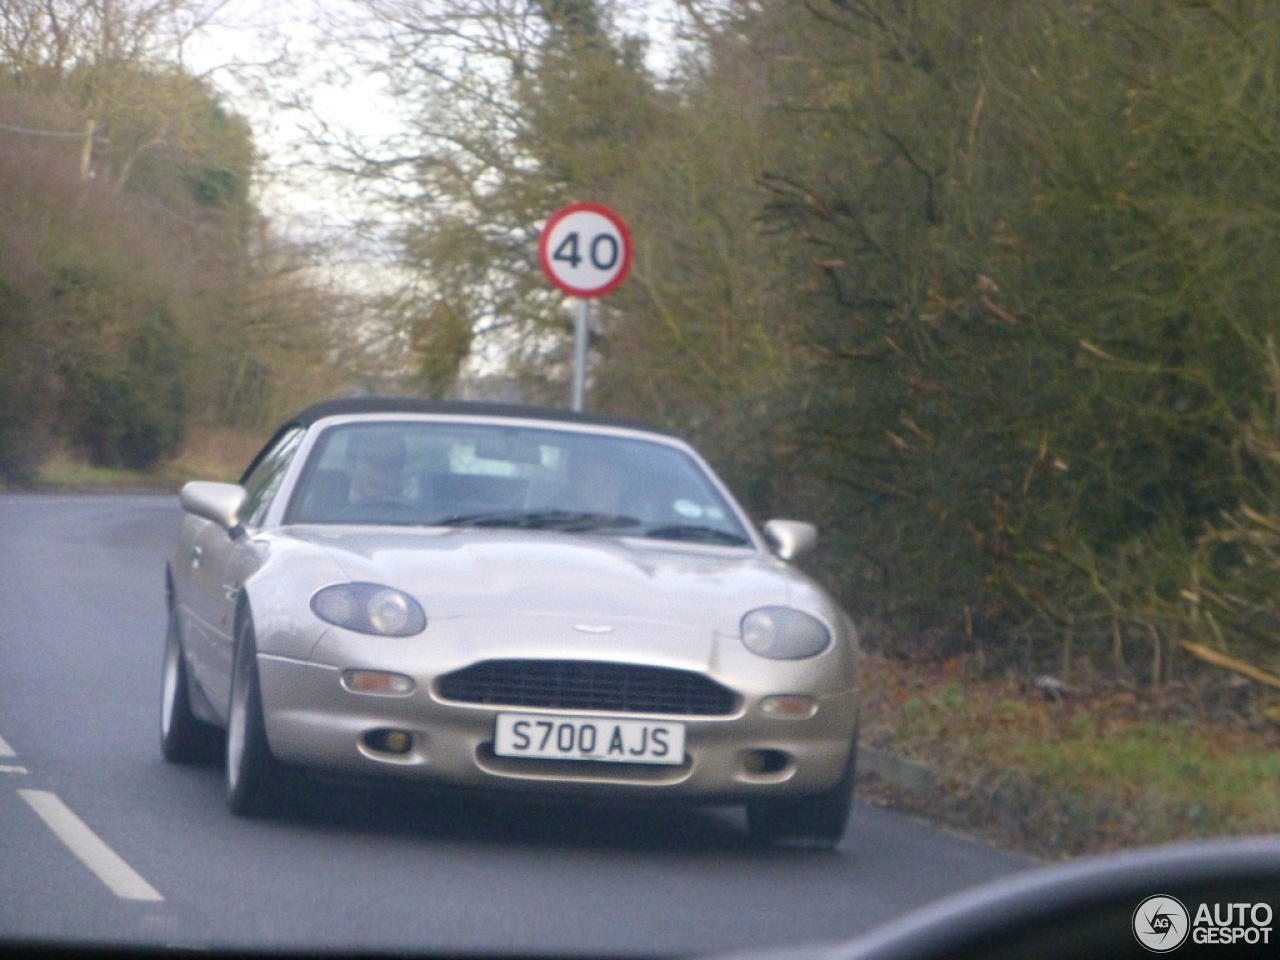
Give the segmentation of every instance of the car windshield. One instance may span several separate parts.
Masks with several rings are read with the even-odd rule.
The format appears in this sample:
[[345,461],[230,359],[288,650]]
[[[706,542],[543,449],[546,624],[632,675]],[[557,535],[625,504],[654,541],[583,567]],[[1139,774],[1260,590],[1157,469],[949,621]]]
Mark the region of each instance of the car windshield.
[[751,541],[736,513],[703,468],[681,449],[658,442],[603,434],[510,425],[405,420],[396,422],[364,421],[331,427],[319,437],[294,493],[286,518],[289,523],[442,526],[485,528],[548,529],[579,533],[609,533],[728,546],[747,546]]

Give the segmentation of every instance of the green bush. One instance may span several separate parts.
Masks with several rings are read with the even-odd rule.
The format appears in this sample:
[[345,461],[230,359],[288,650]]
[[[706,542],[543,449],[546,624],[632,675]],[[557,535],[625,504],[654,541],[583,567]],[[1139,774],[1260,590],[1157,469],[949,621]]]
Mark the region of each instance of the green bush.
[[70,440],[87,455],[92,465],[137,470],[151,470],[160,459],[175,452],[181,442],[187,413],[184,393],[182,352],[172,321],[160,310],[146,312],[137,326],[124,337],[123,350],[113,356],[109,353],[95,355],[92,360],[81,356],[79,362],[64,366],[63,421]]

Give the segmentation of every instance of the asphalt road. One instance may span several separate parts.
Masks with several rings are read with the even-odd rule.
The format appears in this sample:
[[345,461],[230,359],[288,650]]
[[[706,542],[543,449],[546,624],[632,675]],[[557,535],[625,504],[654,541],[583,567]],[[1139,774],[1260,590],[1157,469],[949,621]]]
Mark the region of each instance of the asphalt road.
[[0,944],[25,941],[444,953],[667,956],[712,953],[849,937],[938,896],[1031,865],[1027,861],[877,808],[857,806],[843,846],[834,852],[760,849],[747,839],[743,817],[735,810],[616,811],[554,805],[504,804],[335,787],[313,790],[306,808],[283,820],[259,821],[234,818],[225,810],[219,769],[168,766],[159,756],[157,724],[163,630],[163,562],[179,514],[175,498],[155,496],[49,496],[0,493]]

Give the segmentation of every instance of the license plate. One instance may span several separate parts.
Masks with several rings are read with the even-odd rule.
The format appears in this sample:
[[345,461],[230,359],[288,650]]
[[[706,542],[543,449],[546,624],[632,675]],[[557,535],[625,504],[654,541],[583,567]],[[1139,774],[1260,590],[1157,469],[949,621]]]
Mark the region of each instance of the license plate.
[[592,718],[514,714],[499,714],[496,723],[494,750],[498,756],[543,759],[678,765],[684,760],[685,727],[682,723],[612,718]]

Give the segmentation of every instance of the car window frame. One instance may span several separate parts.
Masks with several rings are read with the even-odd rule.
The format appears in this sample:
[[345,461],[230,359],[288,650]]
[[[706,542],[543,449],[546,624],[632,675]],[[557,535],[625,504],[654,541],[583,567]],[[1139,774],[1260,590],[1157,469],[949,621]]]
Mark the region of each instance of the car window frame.
[[301,424],[290,424],[280,429],[276,435],[259,453],[241,477],[240,484],[246,491],[246,498],[241,510],[241,521],[244,526],[260,527],[278,494],[293,462],[302,448],[307,431]]

